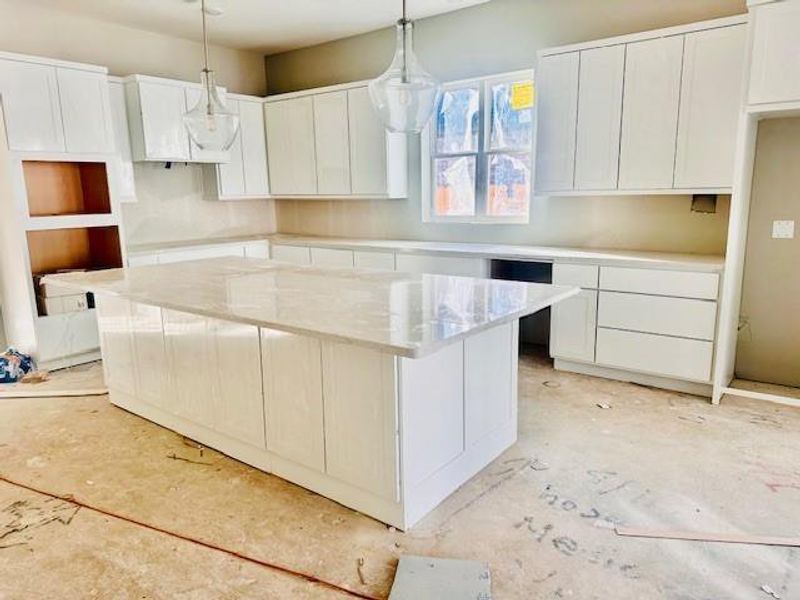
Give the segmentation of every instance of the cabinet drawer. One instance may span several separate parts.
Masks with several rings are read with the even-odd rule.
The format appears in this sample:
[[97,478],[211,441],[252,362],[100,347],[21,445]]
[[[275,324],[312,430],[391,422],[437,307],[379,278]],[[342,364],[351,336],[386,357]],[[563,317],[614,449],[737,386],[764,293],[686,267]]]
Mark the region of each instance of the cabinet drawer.
[[719,275],[715,273],[709,273],[612,267],[600,267],[600,290],[627,292],[689,298],[708,299],[715,300],[717,296]]
[[596,289],[598,286],[598,266],[594,265],[587,265],[563,263],[557,263],[553,264],[552,279],[553,284],[560,285],[575,286],[590,289]]
[[712,341],[714,337],[716,317],[716,303],[711,301],[611,292],[600,292],[598,322],[599,326]]
[[307,265],[311,264],[310,248],[303,246],[271,245],[271,257],[273,260],[303,265]]
[[395,267],[395,254],[390,252],[368,251],[354,251],[354,266],[357,268],[384,270],[394,271]]
[[341,249],[317,248],[311,247],[311,261],[313,265],[327,267],[339,267],[352,268],[354,264],[353,251]]
[[489,260],[474,258],[452,257],[434,255],[412,254],[398,254],[396,258],[397,270],[401,272],[418,273],[425,273],[474,277],[478,278],[489,277]]
[[662,336],[644,333],[615,330],[598,327],[597,335],[596,362],[600,365],[689,380],[707,382],[710,378],[713,352],[712,342]]

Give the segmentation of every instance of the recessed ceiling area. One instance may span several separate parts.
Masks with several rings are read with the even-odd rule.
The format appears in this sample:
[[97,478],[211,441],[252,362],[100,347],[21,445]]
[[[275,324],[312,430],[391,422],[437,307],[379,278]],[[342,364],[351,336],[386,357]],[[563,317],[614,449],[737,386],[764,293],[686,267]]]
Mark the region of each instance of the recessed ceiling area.
[[[208,7],[221,10],[223,14],[209,18],[211,43],[239,49],[256,50],[269,54],[321,43],[370,31],[391,25],[397,20],[401,12],[401,0],[207,0]],[[200,40],[200,23],[199,0],[71,0],[68,12],[132,27],[195,40]],[[490,0],[408,0],[409,17],[416,19],[458,10],[470,6],[484,3]],[[30,3],[61,10],[65,9],[63,0],[26,0]]]

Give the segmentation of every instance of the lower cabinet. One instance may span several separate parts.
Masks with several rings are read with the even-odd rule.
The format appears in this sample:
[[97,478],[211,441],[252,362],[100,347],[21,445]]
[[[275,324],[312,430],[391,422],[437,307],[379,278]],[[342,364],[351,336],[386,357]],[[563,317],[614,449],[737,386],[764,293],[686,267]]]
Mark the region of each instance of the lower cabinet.
[[579,294],[554,305],[551,309],[551,326],[550,349],[551,355],[555,357],[584,362],[595,362],[595,344],[597,317],[597,303],[598,293],[594,290],[582,290]]
[[[262,394],[259,330],[254,326],[208,318],[162,309],[164,351],[174,385],[173,393],[162,397],[172,399],[172,406],[162,407],[177,415],[205,426],[222,434],[260,448],[265,448],[264,405]],[[163,369],[154,369],[140,375],[149,378]],[[151,345],[157,344],[157,336],[153,332]],[[136,361],[139,366],[148,364]]]
[[476,277],[490,277],[490,267],[488,259],[418,254],[396,254],[396,269],[401,272],[422,273]]
[[582,292],[552,307],[551,334],[551,355],[556,359],[699,383],[708,383],[711,376],[717,312],[717,295],[719,275],[715,273],[567,264],[556,264],[553,269],[553,284],[581,286]]
[[354,265],[356,268],[395,271],[395,254],[392,252],[370,251],[354,251]]
[[131,267],[182,262],[192,260],[215,258],[230,256],[266,259],[270,259],[270,245],[268,240],[257,240],[241,243],[224,243],[208,246],[175,248],[145,253],[137,253],[129,254],[127,258],[127,266]]
[[311,256],[311,263],[316,266],[351,268],[354,266],[354,254],[352,251],[343,249],[317,248],[312,247],[310,250]]
[[[319,339],[262,329],[261,334],[262,365],[267,445],[268,450],[280,456],[321,472],[325,470],[325,452],[321,355],[321,345]],[[300,431],[305,433],[301,436],[296,433]]]
[[311,253],[309,248],[304,246],[296,246],[271,244],[271,257],[273,260],[301,265],[311,265]]
[[713,351],[713,342],[603,328],[597,329],[597,363],[606,366],[701,382],[706,382],[710,380]]

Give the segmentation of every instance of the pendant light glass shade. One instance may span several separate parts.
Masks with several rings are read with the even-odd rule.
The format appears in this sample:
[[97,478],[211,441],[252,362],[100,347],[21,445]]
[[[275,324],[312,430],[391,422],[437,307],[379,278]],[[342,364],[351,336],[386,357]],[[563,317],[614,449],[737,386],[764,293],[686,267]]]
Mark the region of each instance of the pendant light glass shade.
[[183,118],[185,126],[191,138],[197,146],[204,150],[213,151],[224,151],[229,149],[234,141],[239,129],[239,117],[225,106],[219,95],[215,82],[213,71],[203,70],[202,75],[202,92],[198,103],[188,112],[184,114]]
[[208,151],[224,151],[229,149],[234,141],[239,129],[239,116],[228,109],[220,97],[215,81],[214,74],[209,67],[209,55],[206,19],[207,12],[206,5],[206,0],[201,0],[204,65],[201,75],[202,92],[199,100],[193,108],[183,115],[183,121],[191,139],[200,149]]
[[419,133],[424,129],[433,114],[440,92],[440,83],[422,67],[413,51],[413,23],[404,18],[397,22],[396,32],[397,46],[393,60],[387,71],[369,84],[369,92],[373,105],[389,131],[404,133]]

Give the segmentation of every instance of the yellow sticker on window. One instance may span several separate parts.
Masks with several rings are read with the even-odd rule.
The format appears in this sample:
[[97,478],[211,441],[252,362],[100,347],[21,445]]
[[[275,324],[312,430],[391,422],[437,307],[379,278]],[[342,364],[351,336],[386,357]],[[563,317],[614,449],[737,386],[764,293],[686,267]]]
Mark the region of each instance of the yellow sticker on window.
[[513,83],[511,87],[511,107],[515,110],[523,110],[532,108],[534,106],[535,96],[534,82],[530,81],[525,82]]

